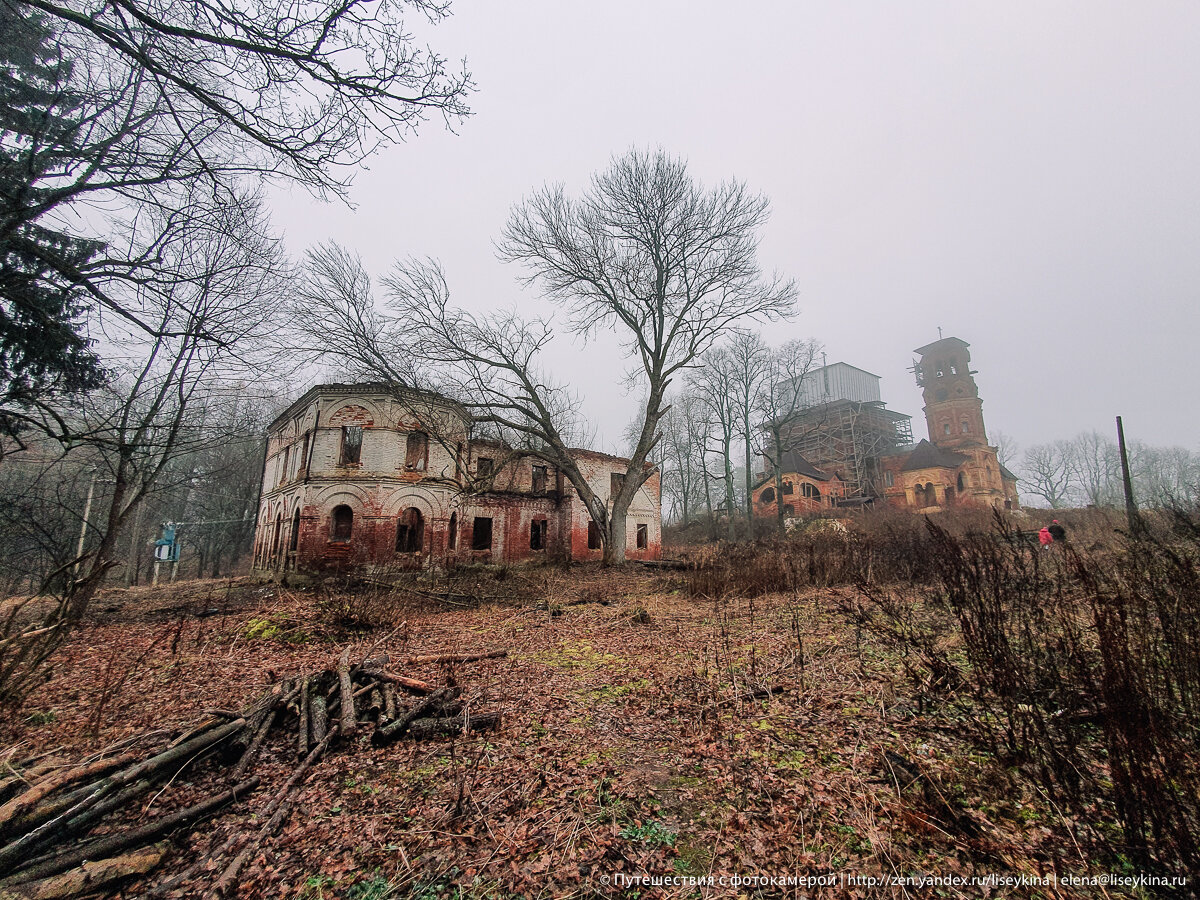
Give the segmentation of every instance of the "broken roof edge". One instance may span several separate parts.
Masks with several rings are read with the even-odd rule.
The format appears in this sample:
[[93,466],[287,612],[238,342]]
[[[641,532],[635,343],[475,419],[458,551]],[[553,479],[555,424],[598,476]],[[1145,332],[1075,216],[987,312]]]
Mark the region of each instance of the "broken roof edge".
[[957,337],[951,336],[952,337],[941,338],[921,347],[915,349],[913,352],[925,356],[932,350],[940,345],[952,345],[964,347],[970,347],[969,343]]
[[386,394],[390,399],[399,399],[401,394],[418,397],[432,404],[439,405],[457,412],[469,421],[474,419],[464,405],[444,395],[434,391],[384,382],[363,382],[361,383],[325,383],[312,386],[274,418],[266,428],[268,434],[275,430],[277,426],[321,394],[342,395],[380,393]]

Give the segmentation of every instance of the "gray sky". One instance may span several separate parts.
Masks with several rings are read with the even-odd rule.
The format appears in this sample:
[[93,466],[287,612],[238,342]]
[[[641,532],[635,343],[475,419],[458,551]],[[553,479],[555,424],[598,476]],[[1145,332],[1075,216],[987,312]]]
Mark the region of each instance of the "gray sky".
[[[352,189],[353,210],[297,194],[273,194],[276,221],[294,252],[329,238],[358,250],[377,275],[403,254],[430,255],[442,260],[457,302],[476,308],[517,303],[534,313],[550,306],[517,283],[517,269],[496,262],[492,246],[514,201],[548,181],[577,189],[616,152],[659,145],[688,159],[694,175],[709,183],[736,176],[772,199],[773,217],[762,236],[761,262],[798,280],[800,316],[767,332],[769,341],[812,336],[826,342],[829,362],[842,360],[881,375],[888,406],[913,415],[916,436],[925,436],[920,397],[908,371],[912,349],[937,338],[937,327],[970,342],[989,432],[1004,431],[1024,446],[1094,428],[1110,432],[1119,412],[1130,438],[1200,450],[1194,355],[1200,321],[1200,5],[1194,2],[876,2],[721,4],[705,2],[455,2],[451,21],[420,33],[451,59],[466,56],[478,84],[471,117],[452,135],[432,120],[418,136],[373,158]],[[564,333],[549,358],[550,367],[581,391],[603,447],[616,448],[634,402],[622,389],[612,341],[582,348]]]

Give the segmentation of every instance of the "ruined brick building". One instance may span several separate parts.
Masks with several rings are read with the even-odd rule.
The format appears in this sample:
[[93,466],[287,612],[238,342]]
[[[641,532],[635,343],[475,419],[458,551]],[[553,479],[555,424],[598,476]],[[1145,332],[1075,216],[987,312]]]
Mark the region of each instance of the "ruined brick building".
[[[384,386],[331,384],[315,387],[281,413],[269,427],[254,551],[255,567],[281,569],[412,568],[468,562],[513,562],[543,558],[600,559],[600,534],[568,480],[556,469],[495,442],[473,438],[471,416],[456,403],[434,394],[395,391]],[[640,489],[628,511],[626,556],[632,559],[658,559],[661,554],[660,481],[656,472]],[[627,469],[627,460],[588,450],[570,451],[593,491],[609,498]]]
[[789,450],[782,459],[783,497],[778,497],[769,459],[754,491],[755,515],[774,518],[781,501],[786,515],[885,502],[892,506],[929,511],[964,505],[1018,508],[1017,478],[998,461],[996,448],[988,445],[978,388],[974,379],[967,342],[951,336],[917,349],[918,358],[912,369],[923,392],[928,438],[913,444],[909,416],[889,410],[880,398],[879,377],[841,362],[810,372],[805,379],[806,408],[790,419],[784,434]]

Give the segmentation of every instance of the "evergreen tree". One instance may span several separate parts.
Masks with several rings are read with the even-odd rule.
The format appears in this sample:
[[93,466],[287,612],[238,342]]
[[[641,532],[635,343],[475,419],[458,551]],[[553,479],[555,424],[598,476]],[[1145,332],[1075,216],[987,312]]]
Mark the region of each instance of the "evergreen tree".
[[16,433],[19,409],[50,395],[88,390],[101,384],[105,376],[84,329],[89,299],[81,286],[85,264],[104,247],[100,242],[72,236],[51,223],[56,203],[56,180],[62,180],[80,161],[79,138],[84,104],[66,88],[71,72],[43,19],[32,14],[20,15],[7,3],[0,3],[0,433]]

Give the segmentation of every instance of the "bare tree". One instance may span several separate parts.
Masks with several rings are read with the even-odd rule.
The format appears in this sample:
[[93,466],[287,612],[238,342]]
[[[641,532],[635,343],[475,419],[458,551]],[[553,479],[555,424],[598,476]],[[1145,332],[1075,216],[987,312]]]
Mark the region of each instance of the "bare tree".
[[105,336],[123,349],[109,384],[63,406],[41,404],[25,414],[49,446],[58,445],[65,461],[81,457],[98,491],[86,510],[83,549],[44,575],[33,599],[52,598],[51,611],[31,628],[20,603],[7,610],[0,637],[0,698],[18,697],[70,627],[81,621],[107,573],[118,564],[118,540],[133,511],[176,458],[221,439],[204,426],[206,408],[223,401],[232,384],[243,385],[255,364],[250,350],[261,338],[284,293],[279,271],[280,253],[276,242],[267,235],[256,202],[248,198],[237,208],[216,207],[190,218],[190,229],[163,249],[168,267],[189,277],[144,282],[127,301],[155,326],[149,331],[113,326]]
[[1010,468],[1017,465],[1017,455],[1020,449],[1019,445],[1010,435],[997,430],[992,432],[992,439],[997,452],[997,458],[1000,465]]
[[1118,503],[1121,497],[1119,452],[1115,442],[1095,431],[1081,433],[1071,440],[1068,459],[1074,485],[1082,494],[1084,502],[1096,506],[1106,506]]
[[709,428],[700,399],[689,393],[671,395],[659,426],[663,435],[661,446],[663,492],[670,500],[673,507],[671,516],[685,526],[691,521],[698,504],[702,502],[703,454]]
[[733,371],[734,398],[738,417],[739,435],[744,449],[744,507],[748,534],[753,535],[753,462],[757,424],[757,413],[760,406],[760,397],[770,373],[771,363],[771,352],[759,333],[741,330],[729,341],[727,347]]
[[[333,347],[380,381],[446,390],[483,422],[522,442],[522,449],[558,467],[570,481],[599,528],[606,564],[625,560],[627,510],[655,468],[649,461],[659,441],[665,394],[675,378],[732,327],[746,318],[772,319],[791,313],[795,285],[778,277],[762,280],[756,257],[757,232],[767,219],[768,201],[733,181],[706,190],[690,176],[684,163],[665,154],[634,151],[615,159],[580,199],[569,199],[561,187],[545,188],[514,209],[497,248],[501,258],[527,266],[529,283],[539,284],[564,311],[571,330],[585,338],[600,328],[614,328],[634,360],[635,380],[644,391],[640,431],[619,489],[608,499],[595,493],[569,453],[568,427],[578,419],[575,397],[540,369],[539,354],[553,334],[549,319],[525,319],[513,312],[474,314],[451,308],[444,276],[435,263],[401,263],[386,283],[392,304],[388,313],[376,309],[370,296],[328,297],[314,288],[304,299],[319,321],[327,322]],[[318,252],[339,269],[347,264]],[[404,360],[421,359],[419,370]]]
[[727,538],[732,541],[736,538],[735,513],[737,508],[733,464],[733,450],[740,420],[740,411],[737,404],[737,363],[727,348],[718,346],[699,357],[700,367],[689,374],[687,381],[688,387],[702,404],[710,426],[700,459],[705,480],[712,478],[707,467],[708,456],[715,454],[721,466],[720,473],[716,478],[724,486]]
[[772,319],[792,313],[795,284],[775,276],[763,281],[757,257],[758,232],[768,218],[768,201],[734,180],[707,190],[690,176],[685,163],[663,152],[632,151],[613,160],[608,170],[594,177],[590,189],[576,201],[560,186],[545,188],[514,209],[498,247],[501,258],[526,265],[529,279],[564,309],[573,332],[586,337],[601,328],[615,328],[633,359],[646,395],[642,432],[611,510],[593,509],[605,538],[605,560],[624,561],[626,512],[637,491],[652,471],[644,465],[661,436],[658,429],[665,393],[677,374],[688,367],[730,328],[749,318]]
[[1074,485],[1074,474],[1072,468],[1072,451],[1070,442],[1061,440],[1028,447],[1023,456],[1023,480],[1029,494],[1042,499],[1052,508],[1061,508],[1067,503]]
[[[0,244],[5,262],[23,255],[18,278],[3,278],[0,300],[18,310],[38,293],[11,289],[15,283],[41,283],[43,297],[69,296],[58,315],[59,344],[72,353],[67,362],[85,362],[96,315],[117,319],[154,337],[157,319],[134,300],[141,285],[189,275],[166,268],[174,254],[163,249],[181,238],[199,195],[232,209],[247,182],[287,179],[323,196],[343,194],[360,163],[381,145],[402,140],[431,113],[453,122],[466,115],[471,78],[413,39],[406,14],[436,24],[449,14],[448,0],[251,0],[237,4],[159,0],[120,0],[97,4],[74,0],[6,0],[0,7],[0,31],[38,60],[37,83],[5,104],[2,149],[6,162],[0,194]],[[22,83],[18,54],[0,54],[5,83]],[[0,417],[8,406],[24,407],[27,392],[1,395]],[[29,342],[38,338],[27,329],[4,336]],[[39,394],[62,394],[54,383],[40,386]]]
[[[813,339],[788,341],[771,353],[763,387],[760,393],[758,410],[766,436],[763,450],[775,479],[775,494],[777,498],[777,530],[782,535],[785,530],[785,514],[783,500],[783,456],[789,449],[796,429],[802,427],[797,421],[797,415],[808,408],[810,394],[804,383],[805,379],[816,367],[823,348],[821,343]],[[806,427],[820,427],[821,422],[815,422]]]

